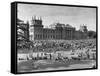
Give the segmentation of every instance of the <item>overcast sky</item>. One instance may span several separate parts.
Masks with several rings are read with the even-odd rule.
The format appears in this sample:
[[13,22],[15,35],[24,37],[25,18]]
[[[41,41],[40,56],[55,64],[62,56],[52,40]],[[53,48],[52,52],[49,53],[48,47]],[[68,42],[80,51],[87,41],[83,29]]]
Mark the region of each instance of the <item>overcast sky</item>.
[[88,29],[90,30],[94,30],[95,32],[96,28],[96,9],[94,8],[74,7],[62,6],[58,6],[42,5],[26,4],[18,4],[18,18],[22,20],[26,21],[28,20],[29,22],[32,18],[32,16],[37,16],[37,18],[41,16],[43,21],[43,25],[46,27],[53,23],[58,22],[66,24],[69,24],[73,26],[74,27],[76,27],[76,29],[79,29],[80,25],[85,24],[86,24]]

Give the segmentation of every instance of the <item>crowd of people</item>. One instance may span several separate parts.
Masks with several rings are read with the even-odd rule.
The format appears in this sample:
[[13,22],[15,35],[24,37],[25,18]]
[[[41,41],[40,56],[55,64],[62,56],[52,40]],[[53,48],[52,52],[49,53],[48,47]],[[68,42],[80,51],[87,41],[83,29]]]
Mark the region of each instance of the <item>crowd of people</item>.
[[87,40],[65,40],[57,41],[59,40],[55,41],[57,40],[47,41],[34,41],[33,43],[33,47],[31,48],[33,51],[34,52],[41,51],[48,52],[52,52],[56,51],[54,52],[59,51],[66,51],[73,50],[74,51],[80,49],[78,50],[87,49],[95,49],[96,51],[96,40],[93,39],[89,40],[91,39]]
[[57,60],[61,60],[61,59],[63,60],[68,59],[66,60],[71,59],[79,59],[77,60],[86,59],[96,59],[96,40],[94,39],[91,39],[87,40],[63,40],[59,41],[61,40],[57,41],[54,40],[50,41],[34,41],[33,43],[33,47],[31,49],[32,52],[25,55],[21,55],[23,54],[19,55],[18,59],[19,58],[20,59],[18,60],[24,59],[20,57],[22,57],[24,56],[24,58],[25,59],[29,60],[30,59],[35,60],[48,59],[55,60],[53,59]]

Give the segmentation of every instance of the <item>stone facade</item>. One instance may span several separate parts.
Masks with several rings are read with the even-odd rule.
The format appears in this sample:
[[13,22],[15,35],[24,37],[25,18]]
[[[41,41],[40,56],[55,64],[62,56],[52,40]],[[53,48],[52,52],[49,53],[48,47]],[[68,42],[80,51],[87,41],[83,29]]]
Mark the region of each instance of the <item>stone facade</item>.
[[[31,41],[36,40],[67,40],[78,39],[82,39],[87,38],[85,33],[87,33],[79,30],[79,31],[74,30],[76,29],[75,28],[68,24],[55,23],[55,24],[50,25],[50,27],[48,28],[44,28],[43,24],[42,23],[42,19],[41,18],[37,19],[36,18],[32,18],[29,32],[30,32],[30,39]],[[83,30],[82,27],[81,30]]]

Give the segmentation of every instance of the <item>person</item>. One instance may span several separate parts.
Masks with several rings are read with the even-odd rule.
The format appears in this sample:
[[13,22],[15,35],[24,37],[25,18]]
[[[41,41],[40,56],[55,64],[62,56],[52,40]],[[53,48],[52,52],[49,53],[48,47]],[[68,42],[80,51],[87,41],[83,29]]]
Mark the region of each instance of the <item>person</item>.
[[89,60],[90,57],[89,52],[89,48],[86,52],[87,57]]
[[50,55],[50,61],[52,58],[52,56],[50,52],[49,57]]

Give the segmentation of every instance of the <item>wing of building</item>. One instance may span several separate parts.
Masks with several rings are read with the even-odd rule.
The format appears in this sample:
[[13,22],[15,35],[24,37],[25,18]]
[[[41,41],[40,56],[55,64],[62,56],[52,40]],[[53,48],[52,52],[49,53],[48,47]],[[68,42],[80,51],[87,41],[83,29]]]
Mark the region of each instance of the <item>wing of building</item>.
[[32,18],[30,28],[30,40],[66,40],[79,39],[88,38],[85,36],[87,36],[85,31],[84,33],[84,28],[87,29],[86,26],[81,26],[81,29],[78,31],[76,31],[76,29],[70,25],[68,24],[55,23],[50,25],[49,28],[44,28],[42,23],[42,19],[41,18],[37,19],[36,18],[37,17]]

